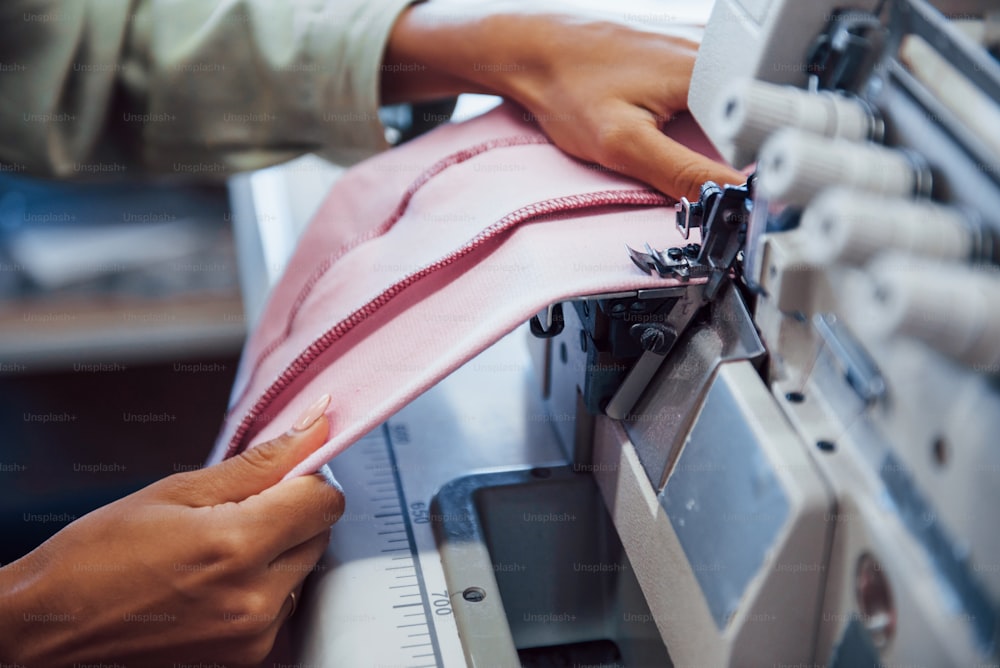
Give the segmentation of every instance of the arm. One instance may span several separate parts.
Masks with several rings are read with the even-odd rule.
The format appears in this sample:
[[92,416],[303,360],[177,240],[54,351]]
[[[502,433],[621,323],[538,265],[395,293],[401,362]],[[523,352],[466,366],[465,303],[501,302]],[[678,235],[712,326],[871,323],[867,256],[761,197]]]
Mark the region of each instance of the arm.
[[11,0],[0,4],[0,91],[0,160],[19,171],[70,178],[100,173],[101,162],[124,165],[129,169],[205,177],[267,166],[312,150],[348,164],[387,147],[377,113],[379,102],[378,77],[385,44],[394,21],[411,0],[335,0],[308,2],[249,0]]
[[560,14],[526,11],[511,3],[479,3],[456,15],[454,5],[432,2],[413,6],[396,22],[386,53],[382,87],[384,100],[393,101],[466,92],[490,92],[521,103],[557,145],[572,155],[647,182],[667,194],[697,198],[700,186],[707,179],[738,184],[746,179],[737,172],[689,150],[664,136],[660,129],[668,119],[687,108],[687,93],[698,45],[686,40],[635,30],[619,25]]
[[411,0],[333,0],[313,6],[267,0],[21,0],[0,7],[0,18],[19,29],[0,43],[0,62],[17,62],[22,69],[0,73],[0,98],[18,102],[0,106],[0,159],[28,171],[75,177],[106,160],[163,172],[214,175],[269,165],[311,150],[346,164],[386,147],[376,110],[381,102],[428,99],[466,92],[494,92],[518,102],[534,116],[556,144],[573,155],[645,181],[670,194],[693,196],[704,179],[741,182],[739,173],[709,161],[664,138],[659,127],[684,107],[696,46],[687,41],[560,14],[534,11],[526,4],[498,1],[461,4],[431,1],[406,8]]

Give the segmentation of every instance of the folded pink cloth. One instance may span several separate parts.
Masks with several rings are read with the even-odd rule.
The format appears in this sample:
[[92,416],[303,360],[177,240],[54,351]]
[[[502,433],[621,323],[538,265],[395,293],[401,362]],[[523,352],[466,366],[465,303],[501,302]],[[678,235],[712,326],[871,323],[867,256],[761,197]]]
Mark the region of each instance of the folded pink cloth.
[[[515,107],[505,106],[472,121],[446,126],[353,168],[334,186],[302,238],[285,274],[274,288],[260,322],[246,345],[234,388],[228,417],[209,461],[213,463],[280,434],[315,397],[328,391],[333,397],[330,441],[296,468],[289,476],[313,472],[441,379],[550,304],[585,295],[668,286],[674,282],[644,274],[631,263],[624,245],[667,247],[686,243],[674,228],[672,200],[646,186],[567,156],[555,147]],[[708,143],[688,117],[670,124],[669,135],[708,154]]]

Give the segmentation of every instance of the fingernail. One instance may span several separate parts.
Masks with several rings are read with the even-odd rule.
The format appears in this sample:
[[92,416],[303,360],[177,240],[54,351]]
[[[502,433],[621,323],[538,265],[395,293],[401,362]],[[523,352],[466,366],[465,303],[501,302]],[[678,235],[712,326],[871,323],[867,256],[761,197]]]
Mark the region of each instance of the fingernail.
[[309,429],[324,413],[330,403],[331,399],[330,394],[323,394],[299,416],[292,427],[292,431],[300,432]]

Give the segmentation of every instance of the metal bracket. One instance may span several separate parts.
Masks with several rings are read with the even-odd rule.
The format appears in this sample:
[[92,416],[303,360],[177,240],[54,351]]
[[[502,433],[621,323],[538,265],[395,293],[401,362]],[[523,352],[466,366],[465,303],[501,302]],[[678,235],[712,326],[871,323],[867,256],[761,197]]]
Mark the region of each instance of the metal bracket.
[[542,339],[553,338],[562,332],[565,324],[562,307],[562,303],[557,303],[549,306],[545,312],[545,324],[543,325],[538,315],[532,317],[529,323],[529,327],[532,334],[536,337]]
[[675,342],[690,324],[701,307],[718,296],[731,275],[743,246],[750,214],[755,178],[751,177],[745,185],[721,187],[710,181],[701,186],[699,201],[691,202],[684,197],[676,207],[676,227],[687,240],[691,229],[696,227],[702,230],[702,244],[693,243],[660,251],[647,243],[643,252],[626,246],[631,261],[643,271],[686,282],[693,278],[708,278],[703,287],[692,287],[692,291],[675,306],[668,319],[660,328],[646,327],[637,332],[644,351],[606,408],[606,414],[614,419],[624,419],[632,409],[672,349]]
[[647,243],[645,247],[645,252],[635,250],[630,247],[625,246],[633,263],[646,273],[656,273],[665,278],[676,278],[683,281],[687,281],[693,277],[701,277],[707,275],[709,269],[694,261],[700,252],[701,248],[699,244],[690,244],[683,248],[670,248],[662,252],[653,248]]
[[708,277],[704,295],[706,301],[714,299],[736,264],[744,244],[752,205],[755,177],[751,176],[746,185],[721,187],[710,181],[702,186],[698,202],[693,203],[684,198],[676,207],[676,225],[687,240],[693,227],[702,229],[702,243],[670,248],[660,251],[647,244],[643,252],[627,247],[630,259],[641,269],[649,274],[655,272],[662,277],[687,281],[694,277]]
[[673,349],[680,336],[688,327],[704,304],[698,286],[690,286],[686,296],[675,304],[665,322],[636,324],[632,329],[644,350],[605,408],[605,413],[613,419],[620,420],[626,419],[654,376]]

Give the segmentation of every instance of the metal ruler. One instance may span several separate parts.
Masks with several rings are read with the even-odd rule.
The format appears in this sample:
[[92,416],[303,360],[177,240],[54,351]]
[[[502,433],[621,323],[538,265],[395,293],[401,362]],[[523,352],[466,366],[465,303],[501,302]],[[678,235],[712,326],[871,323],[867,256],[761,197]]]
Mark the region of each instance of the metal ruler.
[[565,459],[546,420],[525,345],[526,331],[518,330],[450,376],[332,462],[330,467],[345,489],[347,510],[334,527],[330,547],[308,582],[292,631],[300,665],[414,668],[430,666],[465,666],[465,659],[451,607],[453,593],[448,591],[430,522],[429,505],[434,494],[444,483],[472,472],[563,464]]

